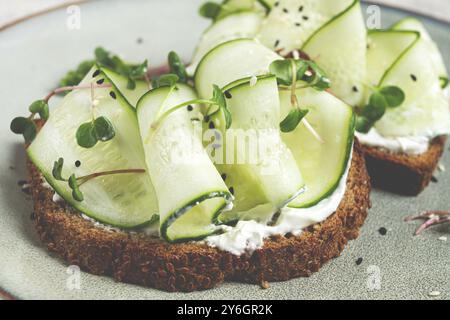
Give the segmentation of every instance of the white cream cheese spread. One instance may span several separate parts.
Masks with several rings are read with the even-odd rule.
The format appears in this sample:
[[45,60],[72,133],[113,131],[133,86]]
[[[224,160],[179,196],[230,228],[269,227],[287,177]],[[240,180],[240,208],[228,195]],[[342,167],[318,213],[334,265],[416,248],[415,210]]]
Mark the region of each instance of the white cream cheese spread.
[[301,234],[302,230],[310,226],[321,222],[325,220],[335,212],[339,206],[345,194],[348,175],[351,163],[350,158],[346,170],[333,194],[326,198],[316,205],[310,208],[300,209],[286,207],[282,209],[276,225],[271,226],[253,221],[239,221],[235,227],[226,226],[222,226],[224,233],[206,238],[203,242],[210,246],[218,248],[236,255],[240,255],[244,253],[250,253],[258,249],[262,248],[265,238],[275,235],[283,235],[290,233],[297,235]]

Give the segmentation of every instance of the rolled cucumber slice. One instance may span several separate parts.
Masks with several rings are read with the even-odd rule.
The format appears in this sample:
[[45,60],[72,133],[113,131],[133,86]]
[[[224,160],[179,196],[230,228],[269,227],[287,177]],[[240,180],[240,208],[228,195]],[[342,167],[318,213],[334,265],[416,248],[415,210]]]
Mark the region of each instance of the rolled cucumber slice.
[[[156,128],[152,127],[155,121],[166,111],[184,102],[196,99],[194,89],[178,83],[176,87],[164,87],[150,91],[138,103],[137,112],[147,165],[157,194],[160,211],[160,235],[169,242],[176,242],[201,239],[218,231],[215,225],[219,213],[229,205],[232,197],[227,187],[205,151],[191,119],[199,116],[198,111],[189,111],[188,108],[180,109],[172,113]],[[194,106],[194,110],[199,109]]]
[[188,68],[188,73],[192,75],[194,74],[198,64],[204,56],[206,54],[212,49],[217,46],[228,41],[240,38],[253,38],[257,33],[260,27],[261,22],[263,18],[263,14],[252,11],[247,11],[245,12],[241,12],[230,15],[216,22],[205,31],[196,50],[190,66]]
[[422,23],[417,19],[412,17],[408,17],[399,21],[390,28],[396,30],[411,30],[419,32],[423,41],[425,42],[428,48],[431,60],[434,67],[436,71],[440,77],[448,77],[448,74],[443,58],[437,45],[433,40]]
[[[227,103],[233,118],[232,126],[223,134],[223,143],[215,152],[223,154],[222,158],[230,166],[221,168],[227,176],[225,181],[235,190],[234,194],[242,202],[236,202],[236,210],[224,215],[223,220],[235,213],[242,218],[242,215],[267,221],[279,209],[285,206],[300,193],[304,191],[304,182],[291,151],[283,142],[279,130],[280,104],[276,76],[261,76],[255,84],[249,78],[236,85],[231,85],[224,88],[228,93]],[[224,127],[223,123],[215,123],[214,128],[220,128],[224,133]],[[249,194],[237,194],[247,190],[254,190]],[[249,215],[245,209],[253,212]],[[227,178],[231,177],[234,181]]]
[[392,30],[370,30],[368,33],[367,67],[367,73],[368,83],[373,86],[378,86],[383,76],[404,52],[405,52],[420,38],[420,34],[414,31]]
[[[104,83],[112,84],[112,88],[98,88],[94,90],[94,98],[98,103],[93,111],[90,89],[76,90],[68,94],[57,108],[51,111],[50,117],[26,152],[32,161],[39,169],[47,181],[61,197],[79,211],[96,220],[107,224],[123,228],[132,228],[148,223],[158,212],[158,202],[149,174],[132,174],[112,175],[99,178],[90,181],[80,187],[84,195],[84,201],[80,202],[73,199],[71,190],[66,183],[55,180],[52,174],[53,163],[60,157],[64,158],[65,164],[62,175],[67,178],[71,173],[81,176],[103,171],[127,169],[147,169],[145,162],[136,116],[133,108],[106,74],[103,69],[99,68],[100,72],[98,76],[93,78],[94,69],[89,72],[81,84],[88,84],[104,78]],[[110,141],[99,143],[91,149],[86,149],[79,146],[76,141],[76,131],[81,124],[91,121],[93,113],[97,116],[106,116],[114,126],[117,135]],[[75,161],[80,161],[81,165],[78,169],[75,165]]]
[[325,70],[332,83],[331,90],[339,97],[352,106],[360,106],[364,103],[365,93],[364,81],[366,80],[366,30],[359,0],[355,0],[349,7],[324,25],[311,36],[304,45],[302,49],[304,51]]
[[310,36],[323,25],[350,5],[353,0],[345,0],[341,1],[329,0],[286,0],[282,1],[278,1],[278,5],[272,8],[270,13],[261,26],[261,30],[257,37],[263,44],[272,49],[276,50],[280,49],[285,53],[302,48],[303,45]]
[[282,58],[278,55],[253,39],[237,39],[221,44],[210,51],[201,61],[196,71],[194,78],[197,91],[200,97],[205,98],[210,98],[212,94],[212,89],[214,84],[222,87],[236,80],[255,75],[262,75],[268,73],[270,64],[274,61]]
[[404,103],[399,107],[392,109],[388,109],[385,115],[375,124],[375,128],[384,136],[421,136],[434,137],[441,134],[445,134],[450,132],[450,114],[448,101],[442,89],[439,77],[429,56],[429,48],[425,41],[417,41],[402,55],[397,60],[385,74],[380,83],[381,86],[395,85],[401,88],[404,92],[406,97]]
[[144,94],[150,90],[150,86],[147,82],[139,80],[135,81],[136,87],[132,90],[127,88],[128,81],[129,80],[112,70],[107,68],[103,68],[102,70],[114,84],[131,106],[136,107],[138,101]]
[[[288,207],[299,208],[307,208],[315,205],[332,194],[336,189],[345,173],[352,152],[355,124],[353,111],[351,107],[327,92],[321,92],[311,89],[300,89],[297,93],[301,107],[308,109],[307,119],[325,142],[320,143],[302,123],[292,133],[282,133],[283,140],[292,152],[306,184],[306,192],[300,195],[290,203]],[[285,117],[291,109],[290,92],[280,92],[281,106],[281,118]]]

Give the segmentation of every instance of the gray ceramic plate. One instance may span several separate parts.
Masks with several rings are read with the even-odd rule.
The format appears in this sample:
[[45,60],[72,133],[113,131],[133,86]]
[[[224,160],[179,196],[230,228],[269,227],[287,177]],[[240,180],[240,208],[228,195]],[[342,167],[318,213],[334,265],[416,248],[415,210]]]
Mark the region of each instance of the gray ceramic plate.
[[[140,61],[146,56],[154,67],[163,62],[168,51],[175,48],[185,59],[189,58],[201,32],[208,23],[197,16],[197,9],[202,0],[137,0],[133,1],[95,1],[81,4],[81,29],[69,31],[66,25],[68,14],[64,8],[27,20],[0,32],[0,94],[1,98],[0,139],[3,150],[0,155],[0,287],[11,296],[20,298],[65,299],[143,299],[229,299],[238,298],[261,299],[328,299],[361,298],[377,299],[392,298],[427,298],[430,291],[441,291],[440,299],[450,299],[450,239],[446,242],[437,240],[442,236],[450,236],[449,226],[432,229],[419,237],[412,236],[417,225],[402,222],[404,216],[427,209],[449,209],[450,189],[450,163],[448,153],[442,161],[449,169],[446,173],[436,174],[439,182],[431,185],[419,198],[405,198],[378,191],[373,192],[373,208],[359,238],[349,244],[342,256],[328,264],[318,273],[309,278],[271,284],[270,290],[261,290],[258,286],[233,283],[226,283],[214,290],[187,294],[172,294],[115,282],[110,279],[82,273],[80,290],[69,290],[67,284],[69,277],[66,264],[48,253],[38,242],[30,217],[32,205],[16,183],[26,177],[24,162],[25,156],[20,139],[9,132],[9,122],[15,116],[24,114],[30,102],[45,95],[62,75],[82,59],[90,57],[95,46],[102,45],[132,60]],[[425,18],[421,18],[446,56],[446,61],[450,66],[450,29],[448,25]],[[405,16],[405,12],[382,8],[382,19],[385,26]],[[384,237],[378,233],[380,226],[389,229]],[[362,264],[357,267],[355,260],[363,258]]]

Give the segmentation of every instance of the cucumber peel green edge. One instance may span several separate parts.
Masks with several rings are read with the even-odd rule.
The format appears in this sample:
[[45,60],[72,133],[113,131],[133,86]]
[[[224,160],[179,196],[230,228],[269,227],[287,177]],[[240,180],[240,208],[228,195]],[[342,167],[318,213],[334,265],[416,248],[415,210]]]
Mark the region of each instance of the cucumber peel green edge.
[[301,49],[305,48],[314,37],[324,29],[336,21],[336,20],[345,15],[353,9],[356,5],[360,3],[360,0],[356,0],[351,4],[344,10],[333,17],[313,33],[303,44]]
[[[169,237],[167,233],[169,227],[179,218],[200,203],[206,200],[223,197],[226,202],[218,207],[213,215],[211,223],[216,225],[220,224],[219,218],[220,214],[225,207],[232,201],[233,197],[230,192],[220,192],[214,191],[212,192],[207,192],[200,196],[190,201],[173,212],[167,215],[167,217],[163,223],[161,223],[160,230],[161,237],[162,237],[167,241],[171,243],[180,243],[190,241],[196,241],[201,240],[210,235],[216,234],[220,232],[220,230],[215,231],[195,237],[189,237],[179,238],[174,240]],[[157,88],[151,90],[142,96],[139,100],[136,107],[137,112],[140,108],[141,102],[145,100],[149,95],[161,90],[169,90],[168,94],[170,94],[172,87],[170,86],[165,86]]]
[[293,208],[301,209],[304,208],[310,208],[316,205],[333,194],[340,184],[341,180],[344,176],[348,166],[349,166],[349,161],[351,158],[353,149],[355,133],[356,123],[356,117],[355,113],[351,107],[347,105],[347,107],[351,109],[351,116],[349,126],[349,135],[347,141],[345,162],[344,160],[343,165],[339,177],[333,186],[324,194],[318,199],[302,205],[298,207],[292,207]]
[[[73,207],[87,216],[101,223],[114,227],[129,230],[146,227],[155,223],[156,217],[159,215],[153,215],[149,221],[144,222],[141,224],[129,226],[125,225],[120,225],[106,219],[99,218],[94,214],[88,210],[84,208],[82,208],[78,202],[74,200],[73,201],[69,199],[70,200],[65,200]],[[63,194],[62,190],[56,184],[52,182],[53,178],[50,172],[46,174],[42,169],[43,166],[35,159],[27,147],[26,151],[29,158],[33,163],[39,170],[39,171],[44,177],[47,182],[53,189],[59,195]],[[117,100],[121,99],[126,106],[127,111],[133,114],[137,121],[136,113],[134,109],[120,91],[105,73],[102,67],[95,65],[96,69],[100,70],[100,73],[112,86],[117,95]]]

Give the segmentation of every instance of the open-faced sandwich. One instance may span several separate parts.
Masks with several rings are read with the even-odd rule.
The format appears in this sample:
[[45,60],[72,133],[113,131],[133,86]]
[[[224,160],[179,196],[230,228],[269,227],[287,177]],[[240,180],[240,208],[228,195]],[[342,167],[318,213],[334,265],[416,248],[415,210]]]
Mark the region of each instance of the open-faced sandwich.
[[[417,195],[429,184],[444,149],[446,137],[450,132],[450,116],[447,71],[439,50],[422,24],[414,18],[406,18],[386,30],[375,29],[367,31],[361,13],[359,1],[351,0],[334,1],[330,0],[309,1],[283,0],[273,2],[263,1],[264,7],[252,1],[228,1],[221,6],[210,4],[203,6],[203,13],[216,21],[205,33],[191,67],[193,70],[203,54],[212,46],[235,37],[255,37],[263,44],[284,56],[290,55],[298,49],[301,56],[313,59],[331,78],[331,92],[353,107],[358,116],[357,121],[358,137],[365,151],[369,172],[375,184],[386,189],[404,194]],[[261,12],[267,7],[272,8],[267,16]]]
[[[118,280],[170,291],[191,291],[211,288],[226,280],[256,283],[266,286],[267,281],[281,281],[310,274],[341,253],[347,241],[357,237],[370,205],[370,183],[361,146],[354,138],[356,118],[352,105],[364,101],[362,85],[366,69],[357,65],[355,73],[348,71],[344,60],[340,71],[329,67],[326,73],[312,58],[322,59],[325,68],[328,55],[356,62],[358,53],[365,62],[366,35],[363,25],[359,28],[362,17],[358,1],[347,9],[334,1],[305,1],[301,7],[291,1],[283,8],[265,1],[227,1],[222,5],[209,4],[201,8],[203,13],[215,19],[214,25],[205,32],[188,72],[174,51],[169,54],[169,73],[158,75],[148,82],[147,63],[130,65],[102,49],[97,49],[95,61],[86,62],[64,79],[65,85],[29,106],[30,116],[13,119],[11,131],[23,135],[27,143],[28,164],[38,233],[47,247],[68,262],[94,274],[109,275]],[[350,29],[359,35],[348,48],[332,45],[347,43],[345,33],[338,32],[341,40],[325,33],[331,43],[313,40],[328,26],[332,30]],[[281,10],[290,12],[300,25],[284,26],[285,19],[279,17]],[[352,16],[350,24],[331,26],[335,14]],[[50,97],[67,91],[63,101],[49,110]],[[347,83],[358,83],[361,93],[351,89],[349,95],[345,94]],[[308,38],[308,57],[296,50]],[[345,83],[335,81],[346,71]],[[276,35],[282,39],[267,45]],[[302,37],[289,44],[298,34]]]

